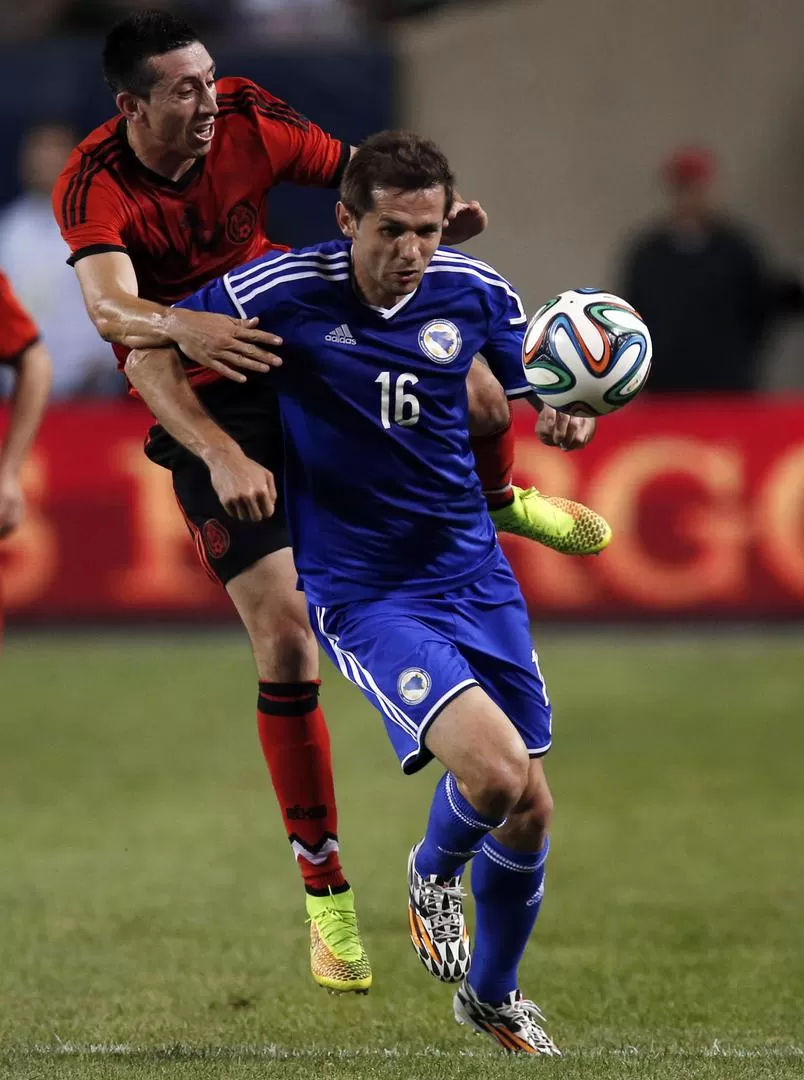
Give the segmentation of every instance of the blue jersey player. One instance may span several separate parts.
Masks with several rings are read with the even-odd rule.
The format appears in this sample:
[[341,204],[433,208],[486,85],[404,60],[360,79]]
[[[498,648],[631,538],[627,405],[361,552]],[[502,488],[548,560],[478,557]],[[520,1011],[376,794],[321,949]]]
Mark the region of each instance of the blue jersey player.
[[[408,868],[410,935],[422,963],[440,980],[460,983],[454,1001],[454,1016],[514,1052],[554,1055],[559,1051],[540,1025],[541,1013],[519,990],[518,967],[542,901],[552,800],[541,760],[551,744],[551,709],[532,642],[525,604],[488,516],[468,443],[466,375],[475,353],[482,354],[510,397],[531,396],[520,359],[526,317],[516,292],[490,266],[438,244],[454,188],[448,162],[432,143],[399,131],[372,137],[355,153],[344,177],[336,216],[344,238],[286,254],[273,253],[227,274],[181,303],[194,309],[260,319],[282,337],[283,366],[270,373],[280,397],[286,456],[284,484],[297,571],[319,641],[346,678],[358,686],[378,710],[405,772],[412,774],[435,756],[446,769],[436,788],[424,837],[411,851]],[[472,955],[463,913],[462,873],[469,862],[477,917]],[[212,481],[225,506],[229,471],[222,454],[210,468]],[[571,417],[572,437],[585,442],[592,422]],[[136,387],[138,357],[135,353],[127,370]],[[243,453],[233,446],[231,459],[243,468]],[[180,363],[177,356],[165,354],[165,365]]]

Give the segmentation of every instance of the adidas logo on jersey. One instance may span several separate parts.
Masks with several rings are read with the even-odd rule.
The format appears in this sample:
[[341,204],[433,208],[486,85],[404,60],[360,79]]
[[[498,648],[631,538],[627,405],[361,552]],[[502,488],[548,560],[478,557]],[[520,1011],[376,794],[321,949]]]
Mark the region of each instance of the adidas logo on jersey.
[[329,332],[325,337],[325,341],[347,345],[355,345],[357,342],[347,324],[342,324]]

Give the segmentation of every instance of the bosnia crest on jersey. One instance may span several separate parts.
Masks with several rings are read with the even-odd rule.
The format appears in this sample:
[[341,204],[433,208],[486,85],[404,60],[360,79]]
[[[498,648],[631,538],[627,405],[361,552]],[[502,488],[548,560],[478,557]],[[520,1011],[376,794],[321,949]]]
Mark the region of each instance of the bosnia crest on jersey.
[[456,325],[446,320],[432,320],[423,326],[418,337],[419,346],[426,355],[435,362],[441,364],[448,364],[457,356],[461,347],[461,335]]
[[407,703],[413,705],[420,703],[430,692],[432,681],[430,676],[425,670],[418,668],[408,668],[399,676],[397,688],[400,698]]

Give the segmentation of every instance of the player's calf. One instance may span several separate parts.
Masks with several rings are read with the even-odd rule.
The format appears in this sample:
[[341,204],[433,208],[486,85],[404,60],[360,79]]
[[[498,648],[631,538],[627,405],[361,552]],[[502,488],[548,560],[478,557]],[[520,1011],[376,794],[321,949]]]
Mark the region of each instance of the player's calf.
[[507,814],[519,804],[528,781],[528,755],[521,738],[501,711],[479,687],[471,688],[448,705],[432,724],[425,738],[427,748],[451,769],[442,778],[434,793],[425,837],[411,852],[408,867],[409,918],[411,942],[422,963],[433,976],[445,982],[459,981],[467,975],[471,961],[469,937],[464,918],[461,879],[465,864],[477,854],[488,834],[503,823]]

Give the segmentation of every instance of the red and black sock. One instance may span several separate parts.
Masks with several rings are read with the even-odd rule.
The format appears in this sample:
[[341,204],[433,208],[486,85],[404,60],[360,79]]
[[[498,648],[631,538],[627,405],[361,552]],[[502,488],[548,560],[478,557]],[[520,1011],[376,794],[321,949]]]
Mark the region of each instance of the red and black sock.
[[509,414],[509,422],[504,428],[490,435],[471,437],[471,445],[475,459],[475,469],[480,480],[484,495],[490,509],[498,509],[510,504],[514,497],[512,487],[512,473],[514,461],[515,439],[511,419]]
[[318,703],[319,681],[280,683],[260,681],[257,712],[258,730],[263,751],[280,807],[287,834],[308,892],[314,894],[345,891],[349,887],[340,867],[336,809],[329,734],[323,713]]

